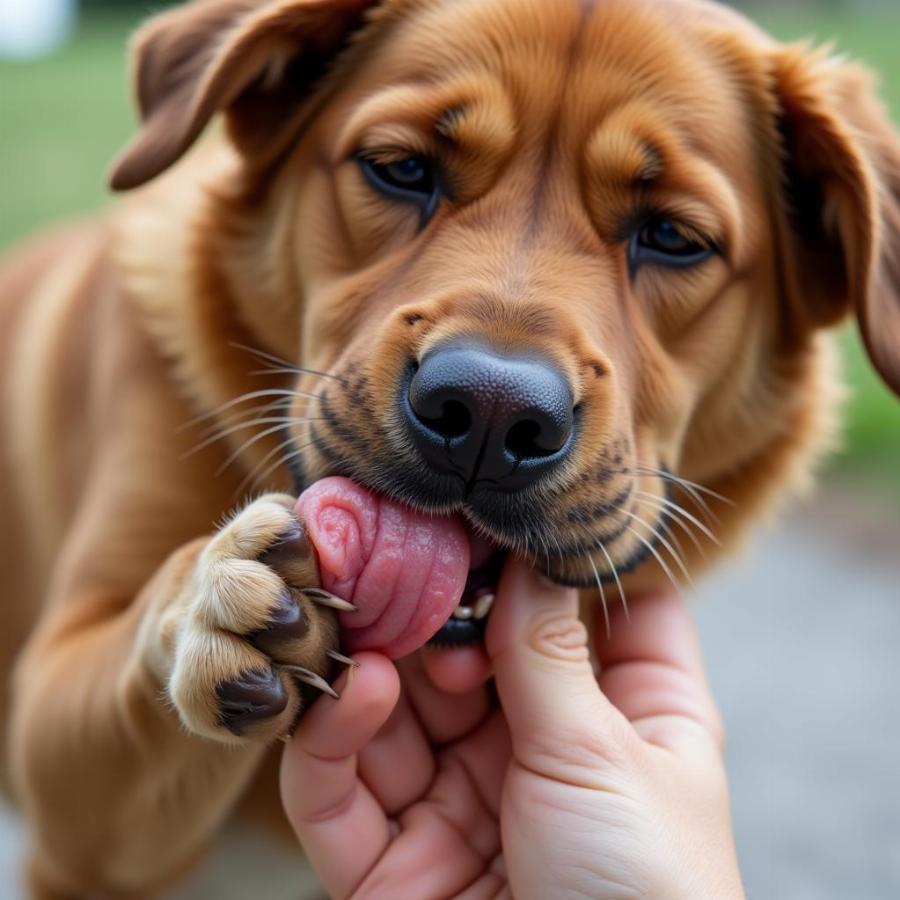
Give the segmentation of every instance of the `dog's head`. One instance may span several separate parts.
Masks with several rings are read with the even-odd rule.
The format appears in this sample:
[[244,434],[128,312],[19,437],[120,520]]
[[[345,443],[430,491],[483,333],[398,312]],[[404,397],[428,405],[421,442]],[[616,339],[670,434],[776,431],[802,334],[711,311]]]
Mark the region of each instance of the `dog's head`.
[[219,229],[218,265],[228,276],[230,310],[261,347],[326,376],[300,375],[292,428],[293,456],[309,479],[338,471],[423,509],[457,512],[502,546],[524,552],[557,580],[582,584],[681,554],[676,534],[701,530],[705,491],[721,492],[740,502],[740,512],[718,510],[725,535],[808,460],[830,407],[817,332],[854,312],[874,365],[896,391],[900,384],[900,150],[861,70],[809,48],[776,44],[736,14],[701,0],[268,0],[205,0],[154,19],[137,41],[137,87],[145,126],[117,164],[112,183],[122,189],[146,182],[181,157],[216,112],[224,112],[238,163],[232,184],[216,186],[206,227]]

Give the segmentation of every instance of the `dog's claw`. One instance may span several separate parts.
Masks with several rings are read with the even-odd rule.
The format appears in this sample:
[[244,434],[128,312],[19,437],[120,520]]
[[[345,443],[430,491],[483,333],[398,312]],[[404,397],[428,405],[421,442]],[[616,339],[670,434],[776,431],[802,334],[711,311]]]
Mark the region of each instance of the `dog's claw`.
[[306,588],[301,593],[308,599],[315,603],[332,608],[339,611],[349,612],[353,612],[357,611],[357,607],[351,603],[324,590],[317,588]]
[[283,665],[282,668],[290,673],[299,680],[322,692],[327,694],[335,699],[339,699],[339,694],[320,676],[310,670],[303,667],[291,665]]
[[357,668],[359,667],[359,663],[352,659],[334,650],[329,650],[325,652],[330,658],[346,666]]

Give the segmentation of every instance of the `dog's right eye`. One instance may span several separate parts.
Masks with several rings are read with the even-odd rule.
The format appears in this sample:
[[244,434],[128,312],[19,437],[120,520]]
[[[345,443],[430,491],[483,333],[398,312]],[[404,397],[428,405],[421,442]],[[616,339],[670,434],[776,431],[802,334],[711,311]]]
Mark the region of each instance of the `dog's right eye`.
[[419,207],[422,213],[423,224],[429,219],[435,210],[440,197],[440,187],[434,162],[423,156],[414,155],[390,162],[380,162],[376,159],[365,155],[359,155],[358,162],[365,177],[373,188],[389,198],[413,204]]
[[643,263],[652,263],[677,268],[686,268],[697,264],[709,258],[715,251],[714,245],[689,236],[672,220],[663,216],[652,218],[641,226],[633,235],[629,248],[630,261],[633,270]]

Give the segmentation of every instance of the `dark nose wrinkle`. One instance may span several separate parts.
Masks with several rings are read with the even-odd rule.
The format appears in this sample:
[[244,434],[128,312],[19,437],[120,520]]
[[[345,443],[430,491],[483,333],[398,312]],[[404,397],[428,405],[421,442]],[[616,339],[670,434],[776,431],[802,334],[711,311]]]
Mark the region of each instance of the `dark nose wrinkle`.
[[426,462],[438,471],[462,477],[470,488],[477,482],[489,482],[506,489],[524,488],[550,470],[567,454],[573,434],[574,420],[572,392],[564,375],[542,356],[522,354],[507,355],[479,343],[455,343],[432,350],[411,378],[406,398],[407,422],[413,439]]

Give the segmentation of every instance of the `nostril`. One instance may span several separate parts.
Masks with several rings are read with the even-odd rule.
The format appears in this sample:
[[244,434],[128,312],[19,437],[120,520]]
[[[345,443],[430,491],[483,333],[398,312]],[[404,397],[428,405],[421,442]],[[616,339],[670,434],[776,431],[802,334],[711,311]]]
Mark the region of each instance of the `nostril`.
[[539,442],[542,430],[540,424],[533,420],[525,420],[515,424],[506,435],[505,444],[505,449],[517,459],[536,458],[550,456],[557,452],[558,448],[550,449],[541,446]]
[[508,490],[531,484],[566,456],[572,442],[576,414],[571,389],[564,374],[538,355],[502,353],[476,343],[458,343],[433,348],[418,364],[411,363],[402,401],[410,437],[426,462],[439,473],[462,477],[469,490],[479,482]]
[[467,434],[472,426],[472,414],[461,401],[449,400],[444,402],[441,415],[436,418],[427,418],[420,415],[419,417],[426,426],[448,439],[458,438]]

